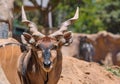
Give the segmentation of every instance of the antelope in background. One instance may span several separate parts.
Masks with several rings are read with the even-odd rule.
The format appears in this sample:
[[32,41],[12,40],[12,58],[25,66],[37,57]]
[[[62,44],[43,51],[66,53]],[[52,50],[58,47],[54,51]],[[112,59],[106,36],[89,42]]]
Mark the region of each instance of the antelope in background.
[[79,57],[84,60],[89,62],[93,62],[94,61],[93,58],[95,54],[95,49],[92,43],[88,42],[87,39],[89,37],[85,36],[79,36],[79,42],[80,40],[79,47]]
[[26,24],[27,24],[28,28],[29,26],[30,33],[23,33],[23,35],[21,35],[21,39],[24,45],[26,45],[27,50],[20,56],[18,63],[18,74],[20,78],[22,84],[57,84],[58,80],[59,80],[62,69],[62,55],[61,50],[62,46],[66,44],[70,44],[72,41],[72,32],[67,30],[69,25],[73,23],[74,21],[78,19],[79,8],[77,8],[76,12],[73,18],[70,19],[62,23],[59,30],[49,35],[45,35],[39,32],[36,25],[32,22],[28,20],[27,20],[25,12],[23,6],[22,7],[22,22]]

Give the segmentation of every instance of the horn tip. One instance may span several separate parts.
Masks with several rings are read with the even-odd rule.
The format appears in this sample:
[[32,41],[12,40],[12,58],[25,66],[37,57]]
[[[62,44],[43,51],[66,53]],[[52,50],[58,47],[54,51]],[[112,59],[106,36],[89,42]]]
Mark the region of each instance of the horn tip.
[[79,7],[77,7],[75,14],[73,18],[74,18],[78,19],[79,17]]
[[24,10],[24,6],[22,5],[21,9]]
[[76,12],[78,15],[79,17],[79,8],[78,6]]

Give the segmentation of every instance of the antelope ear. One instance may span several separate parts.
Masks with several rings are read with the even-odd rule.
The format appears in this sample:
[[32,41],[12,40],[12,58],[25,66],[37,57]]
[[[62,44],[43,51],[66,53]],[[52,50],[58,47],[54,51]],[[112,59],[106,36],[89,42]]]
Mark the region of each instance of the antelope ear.
[[63,44],[66,46],[70,45],[73,41],[72,36],[72,32],[70,31],[66,32],[64,34],[65,43]]
[[66,40],[71,38],[72,37],[72,33],[73,32],[69,31],[64,33],[64,37]]
[[23,33],[23,35],[25,39],[28,43],[34,43],[35,41],[36,40],[32,37],[33,36],[27,33]]
[[70,31],[66,32],[62,35],[64,36],[60,36],[62,37],[58,39],[61,39],[59,40],[59,44],[62,46],[63,45],[67,46],[71,44],[73,40],[72,37],[72,32]]

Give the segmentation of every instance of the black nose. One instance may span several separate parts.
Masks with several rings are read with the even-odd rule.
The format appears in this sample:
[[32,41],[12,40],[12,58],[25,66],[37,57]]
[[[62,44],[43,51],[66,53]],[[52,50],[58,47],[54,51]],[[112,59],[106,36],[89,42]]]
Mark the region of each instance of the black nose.
[[43,63],[45,68],[49,68],[51,64],[51,62],[49,61],[44,61]]

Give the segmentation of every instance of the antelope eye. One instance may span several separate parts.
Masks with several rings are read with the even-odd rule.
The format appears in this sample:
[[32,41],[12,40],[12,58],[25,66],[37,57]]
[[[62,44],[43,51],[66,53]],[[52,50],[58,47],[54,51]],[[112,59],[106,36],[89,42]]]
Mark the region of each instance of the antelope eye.
[[40,49],[39,45],[34,46],[37,48],[35,49]]
[[37,48],[35,49],[39,50],[43,50],[42,49],[39,45],[35,47]]
[[39,46],[36,46],[37,49],[39,49]]
[[38,49],[41,49],[40,45],[36,45],[37,50]]
[[57,49],[57,45],[55,45],[51,48],[54,50]]

